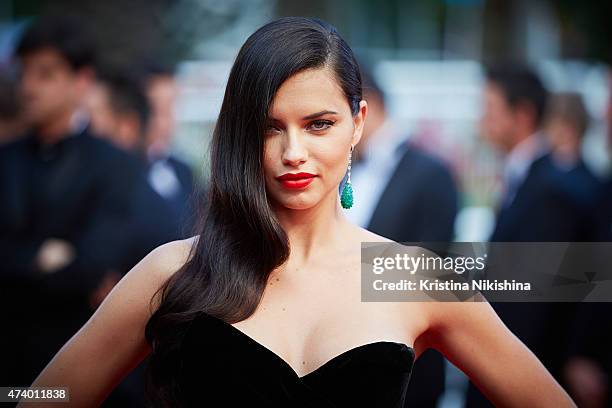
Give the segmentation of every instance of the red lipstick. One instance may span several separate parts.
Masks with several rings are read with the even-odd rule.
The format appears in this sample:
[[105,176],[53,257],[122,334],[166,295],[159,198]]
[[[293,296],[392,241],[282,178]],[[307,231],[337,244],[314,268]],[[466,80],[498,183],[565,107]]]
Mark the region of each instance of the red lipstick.
[[287,173],[278,177],[277,178],[284,187],[290,189],[299,189],[304,188],[310,184],[314,179],[316,175],[310,173],[302,172],[297,173]]

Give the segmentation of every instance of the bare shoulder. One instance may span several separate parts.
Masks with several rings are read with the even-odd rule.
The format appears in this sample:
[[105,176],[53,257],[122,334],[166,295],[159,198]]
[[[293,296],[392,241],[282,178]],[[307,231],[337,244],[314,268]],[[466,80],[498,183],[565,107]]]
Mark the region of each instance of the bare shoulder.
[[186,239],[172,241],[159,246],[149,253],[143,260],[152,270],[164,277],[168,278],[185,264],[191,257],[200,236],[194,236]]
[[390,239],[380,235],[372,232],[366,229],[361,227],[355,226],[358,230],[358,234],[356,234],[361,242],[385,242],[392,243],[396,241]]
[[[144,324],[158,305],[160,290],[172,275],[178,271],[189,259],[197,239],[193,238],[173,241],[161,245],[152,250],[121,279],[101,304],[96,314],[102,316],[115,316],[116,321],[118,316],[122,316],[126,320],[138,321],[140,325]],[[151,300],[156,305],[152,308]],[[126,305],[131,306],[126,309]]]
[[157,247],[147,254],[122,280],[119,284],[125,283],[127,288],[136,290],[140,293],[144,292],[155,298],[155,305],[159,301],[158,290],[177,272],[188,262],[192,255],[198,240],[198,236],[168,242]]
[[193,238],[169,242],[155,248],[143,258],[116,284],[82,328],[65,344],[34,382],[33,386],[71,386],[71,406],[99,406],[122,378],[142,361],[151,350],[151,346],[145,336],[147,324],[159,301],[158,293],[163,284],[188,261],[198,238]]

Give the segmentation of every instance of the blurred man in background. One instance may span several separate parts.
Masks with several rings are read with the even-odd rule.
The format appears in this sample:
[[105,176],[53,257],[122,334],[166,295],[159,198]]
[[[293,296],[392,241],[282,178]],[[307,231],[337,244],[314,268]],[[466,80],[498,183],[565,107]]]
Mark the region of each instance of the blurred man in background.
[[526,67],[511,65],[493,67],[488,70],[485,92],[485,111],[482,121],[483,135],[504,157],[503,180],[504,187],[498,210],[497,223],[490,241],[563,241],[567,242],[582,241],[590,237],[589,225],[585,225],[585,214],[592,210],[575,195],[570,185],[574,180],[556,164],[543,128],[549,94],[535,73]]
[[396,241],[429,242],[450,242],[453,238],[453,228],[458,205],[457,189],[449,168],[439,160],[411,145],[409,133],[397,126],[387,112],[383,92],[367,65],[362,64],[362,78],[364,89],[364,97],[368,102],[368,116],[361,141],[355,148],[351,179],[356,197],[354,205],[346,214],[354,222],[376,233],[384,235]]
[[[612,395],[611,391],[612,381],[612,330],[610,324],[610,319],[612,315],[612,303],[600,303],[584,302],[579,305],[572,331],[573,335],[570,344],[570,357],[564,367],[563,375],[569,391],[579,406],[596,408],[612,406]],[[598,196],[598,206],[594,214],[597,218],[597,234],[594,241],[612,242],[612,179],[609,174]],[[610,154],[612,155],[612,75],[609,75],[609,95],[607,103],[606,120],[607,141]]]
[[148,155],[154,160],[163,157],[172,156],[171,151],[173,137],[176,130],[176,119],[175,112],[178,93],[178,86],[175,79],[173,70],[169,67],[149,61],[144,63],[144,73],[145,91],[147,95],[152,112],[151,122],[146,135],[146,145]]
[[[46,17],[38,20],[28,27],[17,45],[16,54],[19,66],[23,116],[30,129],[26,135],[0,147],[0,232],[0,257],[3,261],[0,276],[0,309],[6,329],[0,347],[2,366],[0,383],[21,386],[28,386],[65,342],[83,325],[99,302],[130,264],[122,237],[137,210],[135,192],[143,191],[147,185],[142,168],[134,161],[133,157],[90,133],[88,116],[83,107],[83,101],[94,80],[94,50],[79,22],[70,17]],[[109,285],[105,278],[114,276]]]
[[149,62],[145,64],[144,73],[145,90],[151,109],[151,119],[145,136],[145,146],[148,163],[148,180],[153,189],[163,197],[171,208],[173,215],[179,222],[178,235],[185,238],[191,235],[191,227],[195,220],[194,214],[197,203],[205,194],[196,187],[191,168],[172,153],[172,143],[176,130],[176,121],[175,112],[178,89],[173,70],[163,65]]
[[583,138],[588,128],[589,122],[589,116],[580,94],[571,92],[552,94],[546,118],[546,130],[545,134],[548,138],[554,158],[559,166],[567,168],[575,168],[585,166],[581,156],[581,149]]
[[[594,200],[586,200],[576,187],[577,179],[556,163],[543,128],[549,100],[548,93],[537,75],[526,66],[508,64],[490,67],[485,75],[487,79],[484,94],[484,114],[482,120],[483,135],[503,156],[504,161],[503,174],[504,186],[497,213],[496,225],[490,240],[496,242],[566,242],[587,241],[593,238],[593,226],[591,216]],[[570,326],[575,314],[575,305],[570,303],[533,303],[502,302],[491,304],[500,317],[513,333],[518,336],[554,375],[561,381],[561,368],[565,359],[570,333]],[[491,406],[473,385],[468,393],[468,406]]]
[[121,67],[105,67],[100,69],[97,83],[87,99],[87,104],[91,114],[92,127],[96,134],[109,140],[118,147],[138,157],[145,168],[147,180],[152,190],[164,201],[167,215],[161,219],[172,220],[175,236],[185,238],[191,235],[195,205],[200,196],[190,167],[172,153],[172,141],[176,123],[174,112],[177,94],[177,85],[172,71],[159,64],[147,62],[141,69]]
[[144,163],[146,151],[146,137],[151,121],[151,109],[143,88],[140,84],[140,78],[134,73],[130,73],[127,69],[116,67],[107,67],[98,70],[98,76],[95,86],[90,93],[87,99],[87,105],[90,112],[92,129],[97,135],[109,140],[119,148],[140,157]]
[[127,262],[126,269],[139,261],[142,254],[147,253],[158,245],[179,238],[181,220],[170,203],[150,185],[147,174],[148,170],[147,147],[146,139],[152,119],[150,105],[143,86],[141,76],[135,71],[116,66],[107,66],[98,70],[96,85],[87,97],[87,105],[91,118],[91,127],[96,136],[109,140],[114,145],[132,156],[147,180],[137,190],[132,192],[135,202],[135,211],[128,225],[124,226],[122,234]]
[[[351,181],[355,194],[355,201],[352,208],[345,213],[353,222],[374,232],[399,242],[432,243],[447,243],[452,241],[454,222],[458,207],[458,193],[451,173],[441,161],[409,144],[409,134],[395,124],[386,109],[384,94],[368,65],[361,63],[364,98],[368,103],[368,117],[360,143],[356,147],[351,172]],[[444,390],[444,359],[436,350],[428,350],[417,360],[408,390],[407,402],[422,407],[435,407],[440,396]]]
[[[568,174],[568,180],[574,179],[572,183],[576,197],[584,201],[588,207],[595,207],[602,187],[601,182],[586,165],[582,157],[582,144],[589,125],[589,116],[580,93],[559,93],[552,96],[546,116],[546,123],[545,132],[552,150],[552,156],[557,166]],[[597,220],[593,220],[588,224],[597,229]]]

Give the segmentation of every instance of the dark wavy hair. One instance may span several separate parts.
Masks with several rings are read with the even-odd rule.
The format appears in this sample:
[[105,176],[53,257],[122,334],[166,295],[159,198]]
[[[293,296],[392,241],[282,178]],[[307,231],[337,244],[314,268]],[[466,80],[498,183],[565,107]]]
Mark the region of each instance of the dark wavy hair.
[[59,53],[74,71],[86,67],[92,67],[96,62],[96,49],[90,32],[82,20],[74,15],[49,14],[35,19],[26,29],[16,45],[15,55],[21,58],[28,54],[49,48]]
[[533,109],[534,123],[536,127],[541,126],[544,120],[549,96],[548,92],[537,73],[529,66],[522,64],[510,62],[498,62],[487,67],[485,72],[487,80],[498,86],[502,91],[506,102],[513,108],[523,105],[528,105]]
[[253,314],[260,301],[270,273],[288,259],[290,249],[287,236],[272,210],[267,196],[263,168],[264,137],[270,106],[278,89],[289,77],[303,70],[327,67],[333,72],[347,99],[353,115],[358,114],[362,93],[360,71],[352,51],[333,26],[319,19],[296,17],[288,17],[270,22],[251,35],[239,51],[229,76],[222,105],[211,143],[211,176],[197,244],[192,247],[190,258],[162,287],[159,306],[146,325],[145,336],[152,348],[147,371],[147,397],[154,406],[175,406],[180,397],[177,379],[180,368],[180,345],[189,324],[201,310],[231,323],[243,320]]

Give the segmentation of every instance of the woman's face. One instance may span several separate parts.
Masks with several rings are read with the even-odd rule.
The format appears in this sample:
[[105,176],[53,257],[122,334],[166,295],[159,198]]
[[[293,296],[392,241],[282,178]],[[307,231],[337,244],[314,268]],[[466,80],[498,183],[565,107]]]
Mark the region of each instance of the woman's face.
[[326,68],[304,70],[286,80],[281,86],[275,96],[269,112],[269,122],[265,136],[264,153],[264,168],[266,187],[269,198],[276,204],[291,209],[305,209],[313,207],[327,197],[331,199],[338,194],[338,186],[346,172],[351,147],[357,144],[361,136],[364,121],[367,111],[367,103],[361,100],[359,113],[353,116],[350,110],[349,103],[332,71]]

